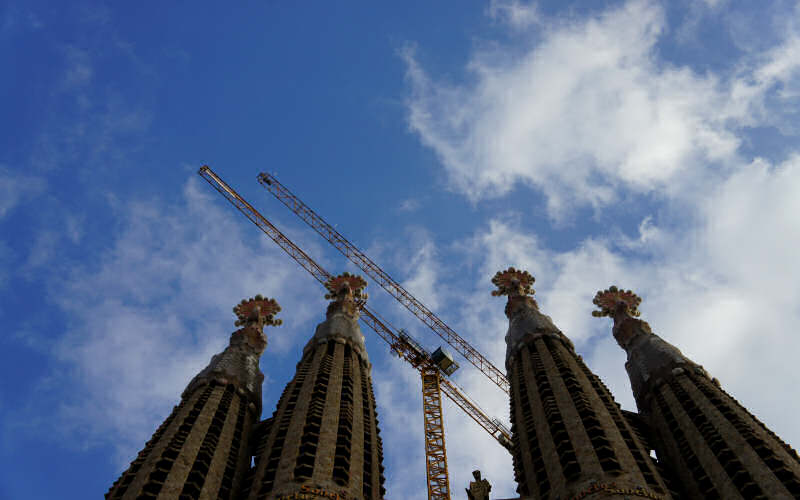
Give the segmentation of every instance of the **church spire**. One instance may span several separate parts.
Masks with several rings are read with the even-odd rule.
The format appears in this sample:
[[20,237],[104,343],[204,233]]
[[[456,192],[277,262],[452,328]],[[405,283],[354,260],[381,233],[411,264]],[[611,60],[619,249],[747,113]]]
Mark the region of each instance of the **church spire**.
[[264,377],[259,368],[259,359],[267,345],[267,338],[263,330],[265,326],[279,326],[283,321],[274,317],[282,309],[275,299],[263,297],[259,294],[252,298],[242,301],[232,309],[236,317],[235,326],[241,327],[231,335],[229,347],[213,357],[208,366],[197,375],[187,386],[182,396],[185,397],[197,388],[214,380],[223,384],[232,383],[245,392],[260,416],[261,409],[261,387]]
[[498,271],[491,281],[498,288],[490,293],[493,296],[509,296],[505,310],[506,315],[510,317],[519,306],[526,305],[538,309],[538,305],[533,298],[535,291],[532,286],[536,279],[527,271],[523,270],[518,270],[513,267],[510,267],[503,271]]
[[510,396],[514,470],[520,496],[538,499],[559,498],[583,498],[598,492],[610,499],[621,499],[630,496],[665,499],[671,498],[667,487],[650,457],[648,449],[600,379],[589,369],[574,349],[572,342],[555,326],[550,318],[539,311],[532,286],[535,280],[529,272],[511,267],[497,273],[491,281],[497,288],[491,295],[509,297],[504,310],[508,318],[506,366],[511,387]]
[[255,448],[254,466],[249,472],[240,495],[244,500],[318,497],[376,500],[384,498],[383,454],[371,377],[371,370],[358,320],[360,308],[368,296],[363,291],[367,283],[362,277],[344,273],[325,282],[329,303],[324,321],[320,323],[304,348],[293,379],[288,383],[271,418],[263,422]]
[[345,272],[335,277],[331,277],[324,285],[328,292],[324,298],[331,300],[326,312],[326,317],[329,318],[333,315],[340,312],[358,320],[360,313],[360,305],[367,301],[368,295],[363,290],[368,284],[361,276],[353,275],[347,272]]
[[263,334],[263,327],[267,325],[272,326],[278,326],[282,324],[282,320],[273,316],[282,309],[274,299],[266,298],[259,294],[248,300],[243,300],[236,306],[234,306],[233,311],[237,318],[235,325],[247,328],[253,328]]
[[719,382],[709,376],[705,369],[687,358],[675,347],[653,333],[648,323],[638,318],[641,299],[634,293],[614,287],[596,293],[593,303],[600,308],[592,313],[595,317],[609,316],[614,319],[613,336],[628,355],[626,366],[639,411],[654,431],[654,444],[660,461],[668,463],[691,498],[716,498],[735,499],[800,498],[800,462],[796,453],[719,386]]
[[130,466],[114,484],[106,495],[107,499],[141,499],[208,498],[233,499],[249,463],[249,439],[251,432],[261,413],[261,393],[264,376],[259,369],[259,358],[268,344],[262,328],[266,325],[278,326],[282,321],[274,317],[281,308],[275,300],[256,295],[234,307],[238,329],[231,335],[229,346],[222,352],[213,356],[207,367],[192,379],[183,393],[180,402],[157,430]]

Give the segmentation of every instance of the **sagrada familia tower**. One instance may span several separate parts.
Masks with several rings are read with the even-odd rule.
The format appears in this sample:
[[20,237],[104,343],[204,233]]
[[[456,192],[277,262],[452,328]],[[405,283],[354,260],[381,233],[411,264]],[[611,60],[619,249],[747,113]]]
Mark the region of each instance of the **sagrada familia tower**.
[[189,383],[178,405],[157,430],[136,458],[106,494],[106,499],[276,499],[285,500],[318,498],[375,500],[384,498],[383,452],[371,379],[371,368],[358,322],[359,312],[357,301],[366,300],[364,278],[345,273],[327,281],[329,305],[326,316],[304,348],[293,379],[288,383],[271,418],[260,421],[263,374],[259,368],[259,360],[268,343],[262,327],[281,324],[274,316],[280,309],[276,301],[257,296],[234,307],[239,328],[231,336],[230,345]]
[[534,279],[529,273],[511,268],[496,274],[492,282],[498,287],[492,294],[509,296],[505,309],[508,320],[506,367],[511,385],[510,414],[512,425],[514,471],[520,497],[540,499],[764,499],[800,499],[800,459],[795,451],[773,433],[725,391],[702,367],[684,356],[682,352],[653,333],[647,323],[638,318],[639,296],[613,287],[597,293],[593,302],[599,308],[593,315],[614,318],[613,336],[627,354],[626,366],[639,412],[622,411],[603,382],[587,367],[569,340],[539,308],[532,296]]
[[[697,499],[800,499],[800,456],[720,387],[720,383],[676,348],[653,333],[647,323],[638,318],[639,296],[615,287],[596,293],[594,315],[613,318],[613,336],[627,354],[626,366],[639,412],[622,411],[605,385],[576,352],[570,339],[539,308],[532,296],[534,279],[528,272],[511,268],[494,275],[494,296],[507,296],[506,370],[511,385],[510,406],[514,475],[520,500]],[[330,302],[325,317],[303,350],[294,378],[286,386],[270,419],[260,420],[262,375],[258,362],[267,344],[263,326],[281,324],[274,315],[281,310],[276,301],[257,296],[234,307],[239,328],[231,336],[230,345],[190,381],[178,404],[106,495],[107,499],[206,499],[281,500],[304,499],[375,500],[385,498],[382,448],[371,379],[371,367],[358,323],[359,304],[366,299],[364,279],[345,273],[326,282]],[[477,472],[465,495],[471,500],[488,500],[492,485]]]

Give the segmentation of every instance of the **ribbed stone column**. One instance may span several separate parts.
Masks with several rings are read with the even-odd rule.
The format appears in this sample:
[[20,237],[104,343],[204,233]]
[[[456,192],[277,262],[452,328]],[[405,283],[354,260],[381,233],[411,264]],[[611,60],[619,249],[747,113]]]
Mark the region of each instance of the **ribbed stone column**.
[[231,335],[230,344],[223,352],[214,356],[208,366],[191,380],[183,393],[180,403],[165,420],[129,467],[113,485],[106,495],[106,499],[233,499],[249,462],[248,439],[252,428],[260,416],[263,375],[259,368],[259,359],[267,344],[262,326],[281,324],[273,316],[281,309],[274,300],[257,296],[233,308],[238,317],[237,326],[243,326]]
[[635,430],[600,379],[589,370],[568,339],[538,307],[531,295],[534,278],[529,273],[511,268],[496,274],[492,281],[499,288],[491,294],[509,296],[505,311],[508,319],[506,368],[511,386],[510,398],[515,479],[522,497],[539,499],[604,498],[672,498],[667,487]]
[[676,348],[653,333],[647,323],[637,318],[641,299],[631,292],[612,287],[595,295],[594,303],[601,309],[594,312],[594,316],[611,316],[614,320],[613,334],[618,343],[627,353],[626,367],[640,414],[648,420],[655,433],[655,446],[659,459],[666,461],[675,472],[690,498],[718,499],[781,499],[800,498],[800,461],[796,452],[767,428],[732,397],[720,388],[718,381],[710,377],[702,367],[688,359]]
[[325,320],[317,326],[316,331],[305,347],[294,377],[286,387],[271,418],[266,421],[256,444],[255,466],[251,468],[243,486],[241,498],[250,499],[337,498],[358,499],[382,499],[385,493],[382,461],[382,447],[370,374],[371,369],[358,321],[357,300],[367,299],[362,292],[367,283],[361,278],[346,273],[327,281],[329,304]]

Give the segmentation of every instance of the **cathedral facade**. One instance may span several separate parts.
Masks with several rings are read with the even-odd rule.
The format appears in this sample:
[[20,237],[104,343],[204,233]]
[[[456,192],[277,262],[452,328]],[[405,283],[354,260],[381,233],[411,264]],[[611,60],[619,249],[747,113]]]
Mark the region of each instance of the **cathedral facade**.
[[[513,267],[495,274],[493,296],[507,296],[506,371],[509,379],[513,466],[519,499],[555,500],[608,499],[800,499],[800,456],[723,389],[717,380],[654,332],[638,315],[639,296],[613,287],[595,294],[596,316],[612,317],[614,338],[627,354],[626,364],[638,411],[623,411],[601,379],[590,370],[569,339],[533,300],[533,275]],[[106,499],[214,499],[279,500],[324,498],[377,500],[385,498],[383,456],[369,361],[358,321],[365,280],[345,273],[326,282],[330,302],[326,316],[304,348],[294,376],[284,390],[271,417],[260,421],[262,373],[258,362],[268,342],[263,327],[279,325],[277,301],[257,296],[234,307],[239,328],[231,335],[230,345],[189,382],[178,404],[107,493]],[[465,495],[471,500],[488,500],[492,485],[477,472]]]

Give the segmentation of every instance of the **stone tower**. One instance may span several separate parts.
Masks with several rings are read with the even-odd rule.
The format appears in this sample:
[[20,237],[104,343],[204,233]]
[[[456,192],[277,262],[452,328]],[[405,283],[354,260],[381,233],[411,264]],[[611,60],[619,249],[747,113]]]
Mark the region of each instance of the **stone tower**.
[[263,329],[264,325],[277,325],[281,322],[273,317],[280,309],[276,301],[259,296],[243,302],[234,308],[240,328],[231,335],[229,346],[221,353],[213,356],[208,366],[193,378],[183,393],[180,402],[157,430],[130,466],[112,486],[106,495],[106,499],[175,499],[179,498],[204,499],[232,499],[249,464],[248,439],[251,430],[260,417],[262,381],[264,377],[259,368],[259,359],[267,344]]
[[601,498],[607,499],[640,498],[667,499],[673,497],[635,427],[618,405],[599,377],[592,373],[575,351],[572,343],[553,323],[549,317],[541,313],[532,295],[534,278],[527,272],[510,268],[496,274],[492,281],[498,288],[491,295],[508,295],[505,311],[508,318],[506,368],[511,386],[510,399],[510,414],[512,426],[514,471],[520,497],[540,499]]
[[345,273],[326,282],[329,303],[325,320],[317,326],[314,336],[307,343],[293,379],[288,383],[271,418],[262,423],[254,436],[255,466],[250,469],[241,493],[241,499],[280,499],[321,497],[374,500],[384,497],[382,450],[370,373],[371,369],[358,321],[359,313],[358,303],[367,298],[362,292],[367,283],[360,277]]
[[637,318],[641,299],[631,292],[612,287],[595,295],[594,302],[601,310],[592,312],[596,316],[611,316],[614,321],[613,334],[618,343],[627,352],[627,369],[639,412],[649,423],[653,431],[655,448],[659,458],[668,461],[690,498],[718,499],[779,499],[800,498],[800,461],[796,452],[773,433],[721,388],[718,381],[710,377],[703,368],[685,357],[679,350],[653,333],[647,323]]

